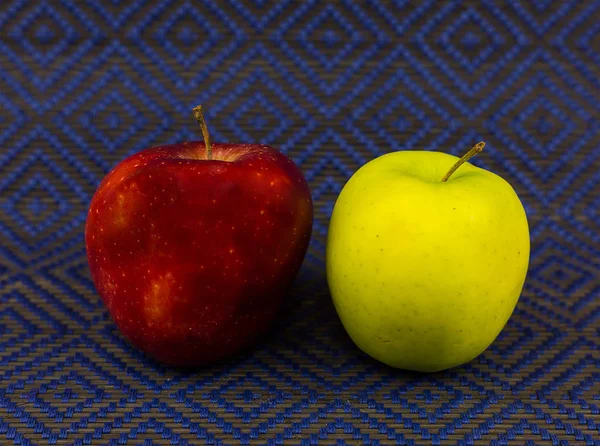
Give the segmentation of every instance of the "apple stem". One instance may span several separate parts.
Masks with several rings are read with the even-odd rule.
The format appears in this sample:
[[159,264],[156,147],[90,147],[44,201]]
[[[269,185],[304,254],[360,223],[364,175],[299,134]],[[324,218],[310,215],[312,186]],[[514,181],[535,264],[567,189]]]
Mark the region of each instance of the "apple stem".
[[451,176],[459,167],[470,159],[474,156],[482,151],[485,146],[485,142],[482,141],[478,143],[457,161],[441,180],[442,182],[446,182]]
[[197,105],[193,110],[193,114],[200,126],[202,131],[203,137],[205,143],[206,157],[208,160],[212,160],[212,145],[210,139],[210,137],[207,126],[202,109],[202,105]]

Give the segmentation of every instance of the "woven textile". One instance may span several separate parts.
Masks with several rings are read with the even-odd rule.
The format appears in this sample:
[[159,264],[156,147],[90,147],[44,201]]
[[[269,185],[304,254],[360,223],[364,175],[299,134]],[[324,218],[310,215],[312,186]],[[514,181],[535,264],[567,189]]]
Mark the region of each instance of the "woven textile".
[[[241,1],[3,0],[0,4],[0,444],[131,445],[278,444],[600,444],[600,229],[600,82],[600,1],[538,0],[455,2],[413,1]],[[117,332],[89,279],[82,230],[89,201],[102,176],[124,156],[152,145],[201,138],[190,109],[204,103],[214,141],[268,142],[298,162],[312,187],[315,216],[313,238],[302,270],[274,328],[257,346],[230,361],[191,373],[162,368],[131,348]],[[488,145],[473,163],[500,174],[516,188],[530,219],[532,246],[530,271],[520,301],[502,334],[486,352],[466,366],[427,376],[390,369],[368,358],[352,345],[333,309],[324,276],[324,250],[329,214],[345,180],[361,165],[384,152],[406,149],[440,150],[459,155],[483,138]]]

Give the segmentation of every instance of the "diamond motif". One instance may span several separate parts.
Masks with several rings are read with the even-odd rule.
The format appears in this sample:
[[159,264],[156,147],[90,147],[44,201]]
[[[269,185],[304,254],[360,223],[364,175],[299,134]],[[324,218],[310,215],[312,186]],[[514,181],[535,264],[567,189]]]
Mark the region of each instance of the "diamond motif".
[[[328,129],[316,139],[293,160],[300,165],[309,165],[309,158],[316,158],[316,162],[309,168],[305,166],[305,175],[308,181],[311,181],[320,175],[324,177],[328,180],[332,178],[323,174],[324,169],[331,166],[337,174],[341,174],[345,180],[353,174],[354,170],[335,156],[332,152],[327,150],[327,146],[331,144],[341,148],[344,153],[359,167],[364,164],[366,160],[363,155],[359,152],[338,134],[331,129]],[[319,189],[318,187],[312,192],[315,197]]]
[[[0,157],[0,168],[9,165],[25,146],[30,148],[29,155],[11,167],[11,173],[0,179],[0,194],[4,199],[0,201],[5,212],[0,212],[0,232],[7,233],[23,252],[28,253],[36,252],[57,238],[62,236],[85,219],[85,214],[74,211],[80,207],[86,208],[89,197],[79,184],[39,147],[48,147],[66,157],[73,157],[62,148],[54,138],[42,129],[37,128],[12,148],[2,160]],[[40,205],[43,218],[38,220],[33,216],[26,217],[24,213],[27,205],[37,205],[23,200],[32,194],[39,197],[50,207],[44,211]],[[73,159],[73,164],[77,166],[82,174],[86,174],[86,169]],[[10,196],[9,192],[15,187],[18,191]],[[59,219],[65,221],[57,228]],[[68,200],[63,190],[68,191]]]
[[[6,59],[11,61],[24,75],[28,81],[24,83],[28,88],[32,86],[39,91],[45,91],[52,86],[59,80],[64,80],[64,74],[77,63],[101,35],[99,29],[91,24],[77,6],[66,0],[69,4],[64,13],[58,11],[58,5],[51,2],[41,2],[27,12],[23,18],[7,31],[10,38],[6,43],[0,41],[0,51]],[[0,28],[5,28],[22,6],[24,2],[17,2],[4,14],[0,15]],[[21,77],[8,76],[18,90],[23,89],[21,83]],[[77,30],[80,26],[84,28],[85,34],[83,38]],[[34,94],[31,102],[36,102]],[[31,96],[25,91],[25,96]]]
[[[473,73],[481,67],[490,57],[495,52],[504,44],[504,40],[500,34],[494,29],[492,25],[477,12],[472,7],[461,14],[459,19],[448,26],[448,27],[440,36],[439,40],[450,56],[456,58],[469,73]],[[454,43],[458,37],[459,46]],[[480,43],[483,39],[484,43]]]
[[[80,124],[91,132],[94,137],[101,141],[112,155],[118,150],[135,134],[142,129],[147,123],[142,113],[128,102],[123,96],[116,91],[112,91],[103,97],[93,109],[93,117],[89,111],[82,114],[79,120]],[[97,119],[98,116],[102,116],[104,111],[108,109],[114,109],[115,104],[122,111],[126,113],[128,117],[126,121],[130,125],[120,125],[121,121],[125,120],[120,118],[120,114],[115,111],[108,113],[105,120]],[[118,131],[119,127],[123,129]]]
[[[597,75],[597,66],[600,65],[600,54],[593,44],[592,36],[595,35],[600,31],[600,27],[596,18],[600,9],[600,3],[596,2],[586,2],[583,8],[580,9],[574,19],[568,23],[560,30],[552,40],[553,46],[558,49],[562,57],[568,62],[569,66],[574,68],[580,72],[596,89],[600,89],[600,79]],[[598,102],[590,97],[589,100],[595,106]]]
[[[135,26],[128,34],[133,44],[137,45],[161,70],[177,87],[187,91],[198,87],[202,81],[239,47],[244,36],[241,28],[215,4],[204,1],[192,4],[187,2],[173,13],[170,12],[177,3],[173,0],[166,0],[160,3]],[[192,19],[186,25],[190,30],[177,29],[177,23],[185,19]],[[207,13],[203,15],[197,7],[204,4]],[[173,66],[181,66],[190,68],[182,72]],[[221,41],[227,36],[226,45],[216,45]],[[207,57],[208,63],[199,63],[202,57]],[[197,45],[185,43],[192,40]],[[197,28],[203,31],[198,34]]]
[[111,395],[98,386],[90,382],[85,376],[75,373],[52,379],[50,381],[19,395],[20,399],[24,400],[44,413],[48,413],[53,418],[52,414],[56,414],[55,417],[61,419],[60,412],[67,413],[82,412],[83,407],[90,407],[95,404],[101,404],[104,400],[109,399]]
[[[418,50],[423,52],[439,69],[434,71],[441,73],[458,88],[461,93],[467,97],[472,97],[485,87],[510,62],[521,52],[527,39],[502,11],[492,2],[483,3],[494,19],[494,23],[501,25],[497,30],[488,19],[471,7],[456,17],[457,3],[445,3],[438,12],[432,15],[415,37]],[[460,36],[460,28],[466,23],[474,23],[478,34],[482,29],[488,44],[482,48],[478,55],[471,58],[466,56],[452,41],[452,35]],[[473,111],[463,103],[461,99],[456,97],[452,88],[448,89],[436,82],[435,86],[444,92],[466,115],[472,115]],[[431,72],[405,51],[405,56],[428,78],[432,77]],[[438,39],[434,37],[440,27],[450,19],[450,24]],[[466,69],[466,73],[462,73],[453,66],[456,61],[461,67]],[[429,44],[436,41],[437,45]]]
[[[227,95],[213,108],[208,111],[209,118],[222,119],[225,125],[236,138],[241,141],[257,141],[264,144],[277,144],[277,148],[285,153],[293,146],[295,141],[314,125],[307,112],[295,102],[268,76],[259,68],[247,74],[233,79],[234,84],[231,93]],[[211,128],[216,139],[228,140],[219,130],[218,125]],[[243,57],[256,57],[256,53],[252,51]]]
[[[366,120],[366,126],[373,132],[378,133],[388,144],[392,150],[400,150],[401,147],[407,149],[414,147],[416,142],[424,136],[430,129],[432,125],[430,120],[421,109],[416,108],[413,103],[399,92],[388,104],[385,108],[376,111],[372,118]],[[392,123],[392,127],[384,124],[384,120],[390,115],[394,116]],[[390,129],[393,133],[386,132],[386,127]],[[414,128],[410,125],[414,123]]]
[[[353,51],[362,40],[360,33],[356,31],[337,9],[329,3],[317,16],[307,23],[305,27],[298,33],[298,40],[304,43],[305,47],[311,55],[321,63],[326,70],[331,70],[335,68]],[[325,30],[320,39],[327,45],[329,54],[327,55],[312,42],[320,37],[317,32],[324,28]]]
[[[387,36],[371,21],[362,21],[363,28],[369,33],[363,38],[354,25],[333,5],[327,4],[321,12],[313,19],[298,29],[293,29],[299,20],[312,11],[313,4],[308,2],[301,5],[289,20],[280,26],[271,37],[272,41],[279,45],[286,55],[298,65],[302,73],[306,75],[310,81],[317,84],[321,94],[330,95],[344,86],[358,69],[378,52],[382,43],[387,41]],[[337,38],[338,33],[347,36],[330,51],[313,43],[314,38],[313,34],[324,22],[330,22],[338,30],[322,36],[321,40],[330,40],[331,45]],[[332,82],[329,76],[323,76],[319,69],[315,69],[312,59],[328,72],[341,66],[342,59],[345,67]],[[348,2],[342,2],[350,17],[355,17],[362,12],[359,8]],[[307,55],[309,60],[304,60]],[[331,53],[326,56],[325,52]]]
[[[17,375],[15,380],[2,392],[0,403],[4,407],[19,407],[26,403],[37,410],[22,410],[17,413],[23,423],[37,430],[36,426],[43,426],[37,433],[52,443],[53,439],[70,437],[74,444],[90,444],[93,438],[98,439],[123,423],[123,419],[115,418],[113,414],[117,408],[127,410],[129,404],[135,403],[139,394],[114,376],[114,370],[103,368],[108,365],[103,357],[98,365],[81,353],[69,350],[85,345],[90,340],[81,335],[67,342],[54,340],[54,346],[40,368],[40,356],[22,366],[26,371],[33,363],[36,367],[36,373]],[[98,420],[101,422],[92,433],[85,433],[88,423],[93,426]],[[132,419],[132,413],[125,412],[125,421]],[[78,433],[85,436],[83,440],[74,438]],[[138,406],[137,414],[133,413],[133,418],[139,418],[140,411]],[[108,384],[111,389],[110,394],[103,389]],[[85,376],[79,372],[82,368],[86,370]],[[71,418],[76,418],[77,422],[73,423]]]
[[[113,167],[115,157],[119,160],[126,156],[149,146],[149,142],[166,129],[171,121],[160,107],[148,98],[118,66],[114,66],[72,102],[64,107],[54,120],[73,141],[98,165],[106,172]],[[121,130],[107,128],[102,122],[106,119],[113,122],[126,120],[130,125]],[[102,141],[110,157],[101,151],[93,150],[89,145],[98,140]],[[135,98],[140,103],[134,106],[124,96]],[[150,131],[140,131],[148,127],[149,121],[153,121]],[[103,118],[95,119],[106,111],[111,111]],[[80,125],[74,126],[74,115]],[[130,141],[137,136],[135,143]],[[122,88],[126,93],[121,93]]]
[[[249,421],[252,419],[260,418],[262,414],[284,403],[292,398],[291,394],[276,389],[271,383],[249,373],[249,375],[231,380],[217,388],[202,394],[202,399],[208,400],[222,408],[227,412],[232,413],[237,417]],[[231,401],[237,401],[241,402],[243,406],[239,407]]]
[[530,279],[526,282],[526,289],[530,289],[546,303],[550,302],[560,308],[568,309],[571,313],[576,315],[580,310],[593,303],[596,296],[594,289],[594,273],[600,266],[595,260],[583,257],[565,244],[558,242],[561,234],[557,234],[543,241],[532,253],[534,260],[528,275]]
[[[524,293],[521,297],[517,306],[506,327],[495,341],[493,345],[474,361],[463,366],[476,374],[483,369],[490,369],[502,374],[497,376],[497,383],[506,389],[522,390],[532,385],[532,381],[525,375],[520,382],[514,382],[510,378],[516,374],[525,371],[535,377],[535,367],[556,361],[554,347],[564,336],[559,329],[541,319],[547,313],[534,302],[531,302]],[[531,336],[524,336],[525,327],[534,327]],[[531,311],[526,310],[528,306],[532,307]],[[503,379],[508,376],[508,380]]]
[[228,121],[229,127],[240,141],[248,141],[257,140],[246,133],[241,125],[242,117],[247,117],[250,124],[256,132],[263,133],[263,129],[266,127],[271,130],[265,135],[257,139],[260,143],[265,144],[276,141],[278,136],[286,130],[289,126],[288,120],[284,116],[282,112],[268,101],[263,94],[258,91],[246,101],[240,105]]
[[[527,142],[529,146],[533,148],[544,157],[549,156],[556,148],[560,146],[575,127],[572,120],[558,107],[552,104],[546,97],[539,95],[516,116],[514,122],[514,126],[517,134]],[[553,138],[549,140],[545,134],[549,133],[555,129]],[[538,137],[532,135],[532,126]],[[533,123],[529,127],[527,123]]]
[[[50,5],[45,3],[41,3],[27,14],[10,32],[11,37],[22,44],[28,53],[32,55],[41,66],[46,67],[55,61],[56,58],[71,44],[78,38],[78,35],[70,23],[66,20]],[[28,30],[33,25],[37,26],[34,33],[37,41],[31,41],[28,36]]]
[[542,281],[547,286],[552,288],[566,297],[570,297],[574,290],[585,285],[593,280],[593,276],[587,271],[579,268],[562,259],[560,259],[553,255],[548,258],[540,265],[531,272],[531,275],[536,277],[536,279]]
[[[52,183],[39,173],[35,173],[27,183],[21,187],[1,205],[4,209],[16,222],[21,228],[34,237],[51,226],[70,210],[71,206],[69,204],[53,185]],[[34,215],[30,217],[20,210],[21,203],[25,202],[33,191],[39,191],[43,193],[44,198],[52,204],[52,208],[48,210],[45,204],[38,195],[25,204]]]
[[[207,51],[217,43],[220,37],[219,33],[214,27],[210,26],[210,21],[188,3],[186,3],[177,9],[154,34],[155,41],[161,45],[176,61],[187,69],[197,64]],[[174,44],[173,39],[177,40],[181,44]]]
[[[545,55],[540,53],[531,55],[529,64],[538,59],[545,59],[548,68],[544,69],[537,68],[525,85],[521,85],[509,101],[501,107],[489,122],[490,128],[500,139],[506,148],[513,152],[539,181],[546,183],[556,178],[556,174],[566,165],[598,130],[598,125],[583,107],[575,101],[575,96],[566,92],[552,79],[554,62]],[[528,116],[527,111],[548,109],[558,119],[564,119],[561,123],[562,129],[554,133],[554,137],[543,146],[539,143],[519,126],[519,119]],[[531,184],[524,183],[540,202],[545,203],[564,192],[568,183],[576,178],[577,172],[585,168],[584,163],[568,172],[568,176],[561,181],[554,181],[554,186],[544,189],[545,193],[541,194],[541,188],[531,188]],[[536,148],[536,152],[543,153],[568,144],[570,149],[565,151],[559,156],[554,156],[544,162],[538,157],[534,157],[531,152],[524,149],[530,146]],[[494,152],[492,156],[508,164],[499,152]],[[567,83],[570,79],[560,76],[555,81]],[[507,132],[507,128],[512,128],[515,132]]]
[[[354,397],[361,404],[367,404],[371,413],[381,414],[373,420],[386,418],[397,420],[397,428],[388,433],[390,438],[396,438],[403,439],[405,434],[421,434],[423,439],[431,439],[433,444],[442,444],[441,440],[447,439],[449,434],[461,427],[466,416],[475,416],[476,413],[480,413],[493,402],[498,400],[494,391],[477,385],[464,376],[458,381],[452,372],[446,372],[445,379],[431,380],[416,377],[393,383],[386,382],[372,387]],[[403,430],[404,434],[396,431]]]
[[[437,149],[455,128],[456,124],[448,113],[441,107],[433,102],[423,90],[402,70],[398,69],[379,89],[376,93],[355,108],[347,122],[347,127],[365,147],[384,147],[386,152],[411,149],[418,146],[425,149],[432,150]],[[434,125],[444,129],[430,140],[424,143]]]

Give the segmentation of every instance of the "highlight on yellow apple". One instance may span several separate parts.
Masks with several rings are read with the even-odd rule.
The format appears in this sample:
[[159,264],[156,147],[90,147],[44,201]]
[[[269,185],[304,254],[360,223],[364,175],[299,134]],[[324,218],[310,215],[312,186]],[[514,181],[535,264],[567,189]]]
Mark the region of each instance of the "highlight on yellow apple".
[[337,199],[330,222],[326,251],[327,280],[336,310],[348,334],[359,348],[372,357],[393,367],[424,372],[439,371],[469,362],[485,350],[502,330],[512,313],[522,290],[529,262],[530,243],[527,217],[521,202],[511,185],[498,175],[470,164],[466,160],[482,150],[485,144],[481,142],[460,159],[450,154],[426,151],[403,151],[386,154],[367,163],[352,176]]

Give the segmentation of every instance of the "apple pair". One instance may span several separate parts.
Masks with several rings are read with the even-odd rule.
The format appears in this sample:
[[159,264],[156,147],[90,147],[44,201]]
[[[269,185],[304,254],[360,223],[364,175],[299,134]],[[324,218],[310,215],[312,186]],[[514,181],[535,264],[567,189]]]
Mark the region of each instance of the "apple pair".
[[[312,226],[312,200],[305,178],[289,158],[268,146],[248,144],[212,144],[200,106],[193,111],[202,129],[205,142],[190,142],[147,149],[122,161],[102,181],[91,202],[86,227],[86,247],[94,284],[120,330],[133,344],[162,363],[178,366],[195,366],[221,359],[250,344],[271,323],[306,254]],[[335,307],[349,335],[362,350],[385,363],[407,369],[434,371],[465,363],[483,351],[494,340],[506,322],[519,297],[528,264],[529,246],[527,222],[523,208],[512,187],[498,176],[464,162],[483,146],[479,145],[461,159],[436,152],[398,152],[382,156],[361,167],[344,188],[333,210],[327,245],[327,276]]]

